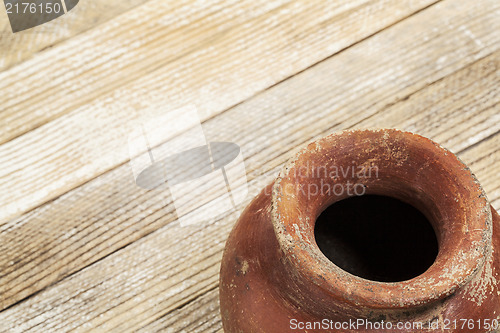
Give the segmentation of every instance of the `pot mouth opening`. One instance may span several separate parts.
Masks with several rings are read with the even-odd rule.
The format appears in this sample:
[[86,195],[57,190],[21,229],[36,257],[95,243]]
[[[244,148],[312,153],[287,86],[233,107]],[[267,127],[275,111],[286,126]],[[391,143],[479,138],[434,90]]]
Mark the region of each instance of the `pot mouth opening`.
[[[358,306],[373,308],[406,308],[426,304],[449,296],[473,278],[482,267],[491,244],[492,231],[490,206],[484,192],[473,174],[455,155],[428,139],[415,134],[394,129],[345,131],[331,135],[311,144],[285,165],[273,186],[272,203],[272,221],[274,230],[291,276],[302,276],[307,282],[300,292],[324,296],[326,304],[334,299]],[[356,242],[361,253],[354,253],[351,244],[341,244],[357,233],[362,238]],[[391,210],[398,208],[399,218],[387,218]],[[384,241],[378,245],[375,237],[384,237],[384,227],[386,232]],[[419,237],[425,237],[427,245],[418,243]],[[335,240],[333,247],[324,246],[329,240]],[[413,251],[407,246],[412,244],[421,247]],[[384,243],[395,247],[390,251],[383,247]],[[353,224],[353,214],[362,215]],[[425,255],[419,256],[417,250],[426,251]],[[369,214],[381,214],[378,220]],[[396,262],[402,266],[390,268]],[[374,261],[364,266],[358,264]]]
[[392,197],[377,195],[363,195],[350,197],[337,202],[327,207],[316,220],[314,230],[315,240],[322,253],[332,262],[340,268],[349,273],[368,280],[383,282],[397,282],[409,280],[422,274],[435,262],[439,247],[437,237],[431,223],[424,214],[411,205]]

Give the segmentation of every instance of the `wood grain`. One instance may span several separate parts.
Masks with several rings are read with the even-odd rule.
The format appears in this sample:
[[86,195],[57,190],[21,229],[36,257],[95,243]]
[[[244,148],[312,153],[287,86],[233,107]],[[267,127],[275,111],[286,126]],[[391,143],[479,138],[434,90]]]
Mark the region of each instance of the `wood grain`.
[[201,333],[210,332],[215,332],[222,329],[219,313],[219,309],[218,288],[209,291],[205,294],[196,299],[196,301],[189,303],[182,307],[175,310],[156,321],[138,330],[138,332],[142,332],[146,333],[153,332],[197,332]]
[[[434,139],[447,141],[447,147],[460,154],[477,174],[492,200],[498,199],[497,186],[500,163],[498,127],[483,125],[498,113],[498,88],[499,44],[494,32],[498,11],[475,1],[455,2],[447,1],[430,8],[311,68],[204,123],[205,133],[214,141],[232,140],[242,146],[248,173],[250,193],[247,201],[275,176],[274,172],[298,149],[311,140],[337,130],[353,127],[397,127],[422,133]],[[2,227],[0,244],[6,244],[2,251],[9,251],[2,264],[2,287],[7,291],[4,306],[40,290],[37,294],[0,313],[0,328],[6,331],[23,331],[88,329],[119,331],[162,326],[180,305],[189,303],[217,286],[218,265],[225,239],[238,214],[234,212],[207,225],[184,228],[173,222],[176,216],[171,203],[163,204],[157,193],[143,191],[133,186],[128,166],[123,165]],[[429,123],[439,121],[443,125],[429,129]],[[443,16],[453,16],[453,22],[440,21]],[[465,123],[473,126],[467,127],[468,135],[462,135]],[[420,31],[408,38],[408,31]],[[470,38],[471,32],[482,42]],[[469,33],[459,30],[462,25]],[[239,126],[245,118],[245,127]],[[191,316],[188,322],[197,322]]]
[[90,29],[94,29],[100,25],[146,2],[146,0],[126,0],[116,1],[112,0],[102,1],[80,1],[78,5],[67,14],[54,21],[49,22],[45,24],[19,33],[13,34],[5,11],[2,5],[0,12],[0,72],[1,72],[31,58],[37,53],[52,47]]
[[[174,12],[164,1],[152,0],[129,15],[121,16],[96,29],[72,38],[68,43],[39,54],[33,59],[0,74],[0,90],[7,101],[1,105],[0,121],[4,124],[0,137],[0,164],[0,186],[10,190],[0,192],[3,208],[0,212],[0,223],[55,198],[128,160],[126,137],[130,129],[142,117],[167,113],[188,105],[197,105],[202,120],[207,119],[325,58],[394,23],[435,1],[428,0],[403,2],[394,0],[326,2],[322,1],[266,1],[262,3],[236,1],[213,7],[208,2],[201,6],[185,6]],[[171,17],[176,18],[178,24],[170,24]],[[164,25],[169,22],[167,29],[158,28]],[[246,15],[233,15],[240,11]]]

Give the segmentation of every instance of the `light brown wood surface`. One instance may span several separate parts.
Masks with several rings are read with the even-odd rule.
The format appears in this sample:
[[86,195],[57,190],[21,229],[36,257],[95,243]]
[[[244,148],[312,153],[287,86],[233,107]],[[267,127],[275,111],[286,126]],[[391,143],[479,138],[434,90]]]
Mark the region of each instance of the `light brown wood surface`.
[[[214,332],[222,330],[218,308],[218,272],[225,240],[244,206],[275,177],[283,163],[312,140],[346,128],[395,127],[430,137],[460,156],[478,177],[495,208],[500,208],[500,4],[495,0],[393,1],[182,1],[137,1],[82,3],[64,17],[36,29],[57,34],[26,32],[11,35],[4,11],[0,16],[0,48],[0,332],[104,331],[177,332]],[[246,167],[249,192],[243,204],[215,220],[200,225],[181,227],[171,198],[160,190],[148,191],[135,186],[127,151],[127,134],[145,115],[153,117],[190,105],[197,106],[205,134],[210,141],[228,141],[240,144]],[[160,137],[155,146],[177,142],[182,128]]]

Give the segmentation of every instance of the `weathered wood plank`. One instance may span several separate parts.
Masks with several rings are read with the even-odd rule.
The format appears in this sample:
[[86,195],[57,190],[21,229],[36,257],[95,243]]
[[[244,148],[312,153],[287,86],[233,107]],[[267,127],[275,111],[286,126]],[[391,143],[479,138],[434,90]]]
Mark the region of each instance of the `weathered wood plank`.
[[[8,98],[2,105],[2,121],[6,124],[0,140],[4,142],[21,135],[79,107],[84,104],[157,68],[197,49],[207,47],[205,42],[238,23],[232,20],[231,13],[223,10],[220,2],[213,1],[194,5],[184,2],[167,3],[155,0],[98,28],[71,39],[66,43],[38,55],[34,59],[1,74],[0,89]],[[260,15],[283,3],[275,3],[256,12],[245,2],[239,10],[248,10],[249,14]],[[38,118],[29,117],[36,111]],[[234,2],[227,2],[228,7],[234,6]]]
[[11,30],[7,15],[0,15],[0,72],[12,67],[33,57],[36,53],[52,47],[90,29],[94,29],[101,24],[106,22],[146,2],[148,0],[124,0],[118,1],[108,0],[106,1],[80,1],[78,5],[67,14],[43,25],[21,32],[13,34]]
[[[57,328],[68,330],[87,323],[83,330],[91,327],[116,330],[140,328],[215,286],[223,242],[235,218],[234,213],[213,224],[183,229],[176,224],[172,204],[163,207],[160,199],[150,193],[142,192],[130,185],[129,169],[123,166],[28,214],[25,218],[5,225],[5,233],[13,245],[25,238],[24,246],[33,252],[6,277],[10,288],[23,288],[10,296],[27,295],[56,281],[57,277],[81,269],[79,256],[84,256],[84,265],[105,255],[109,256],[0,314],[1,329],[45,330]],[[457,4],[450,1],[429,9],[312,68],[205,123],[206,134],[214,140],[231,140],[240,144],[245,155],[250,181],[250,200],[274,175],[261,175],[278,167],[309,139],[340,129],[355,126],[364,121],[364,126],[397,126],[413,116],[417,121],[421,114],[399,111],[393,117],[383,118],[397,108],[410,111],[418,103],[430,104],[435,93],[444,96],[434,110],[426,108],[422,111],[452,119],[441,128],[450,132],[463,121],[448,115],[457,111],[449,103],[459,106],[471,103],[471,92],[477,89],[493,91],[498,85],[498,77],[491,78],[490,62],[498,63],[499,53],[480,59],[496,48],[486,43],[499,44],[487,32],[479,34],[485,41],[481,47],[468,39],[456,44],[457,26],[437,20],[442,15],[448,15]],[[464,2],[462,11],[453,10],[455,23],[477,32],[480,25],[494,25],[483,10],[484,4]],[[162,228],[114,254],[109,254],[141,235],[140,227],[151,227],[136,222],[148,219]],[[475,112],[482,113],[498,101],[498,95],[484,94]],[[48,232],[37,245],[29,242],[40,230],[40,222],[59,234],[53,236]],[[400,34],[401,30],[418,31],[421,25],[428,27],[410,40]],[[446,66],[438,65],[438,58],[449,53],[455,56]],[[433,28],[442,34],[436,40],[423,38]],[[428,123],[416,121],[414,131],[424,131]],[[441,81],[457,82],[453,91],[447,91],[448,84],[439,85]],[[78,249],[89,241],[94,242],[83,253]],[[459,141],[447,146],[453,150],[464,145]],[[43,256],[35,254],[38,249],[49,249]],[[471,137],[477,137],[476,145],[482,139],[471,130]],[[482,143],[470,149],[477,154]],[[490,168],[498,170],[498,165],[488,164]],[[459,69],[474,61],[470,68]],[[2,267],[11,271],[12,264]],[[394,67],[399,68],[397,73],[391,72]],[[390,72],[384,75],[381,67]],[[245,126],[241,126],[241,119],[245,119]],[[66,258],[76,252],[73,259]]]
[[197,332],[201,333],[210,332],[216,332],[222,328],[219,311],[218,287],[191,302],[181,308],[175,310],[152,323],[138,330],[137,332],[151,333],[154,332]]
[[[500,212],[500,135],[497,130],[496,134],[483,141],[480,145],[472,147],[459,154],[460,158],[471,167],[484,189],[494,208]],[[500,113],[500,108],[497,104],[496,109],[497,114]]]
[[[205,17],[202,10],[192,15],[196,23],[179,30],[159,29],[170,7],[160,0],[154,0],[134,10],[132,18],[126,15],[87,33],[75,37],[61,50],[57,47],[36,57],[33,61],[42,65],[35,65],[29,61],[0,74],[0,89],[7,100],[2,105],[3,141],[38,126],[44,125],[0,146],[0,180],[1,222],[46,202],[128,160],[125,135],[141,116],[170,112],[188,104],[198,105],[202,119],[206,119],[326,57],[428,5],[432,0],[403,2],[394,0],[376,2],[352,1],[338,2],[308,1],[288,3],[281,1],[258,3],[254,1],[230,3],[225,1],[223,8],[214,8]],[[229,14],[245,10],[245,16]],[[180,20],[177,25],[183,26],[186,21]],[[228,15],[225,6],[231,7]]]

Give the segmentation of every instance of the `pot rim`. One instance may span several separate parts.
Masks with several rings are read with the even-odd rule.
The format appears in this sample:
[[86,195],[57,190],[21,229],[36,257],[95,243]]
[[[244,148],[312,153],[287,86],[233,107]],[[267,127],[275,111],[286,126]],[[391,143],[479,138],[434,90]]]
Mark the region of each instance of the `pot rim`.
[[[271,216],[273,227],[281,250],[285,255],[285,265],[294,273],[289,276],[301,276],[307,280],[306,289],[299,292],[327,296],[318,302],[338,300],[357,307],[361,306],[376,309],[410,308],[443,299],[468,283],[483,266],[491,246],[492,228],[492,218],[489,203],[483,190],[473,173],[457,156],[429,139],[413,133],[396,129],[364,129],[360,130],[348,130],[332,134],[309,145],[294,158],[285,164],[273,186]],[[311,205],[316,207],[303,209],[297,207],[308,205],[300,195],[283,195],[286,186],[297,181],[296,176],[291,176],[291,170],[295,169],[309,157],[331,158],[340,152],[331,149],[337,140],[352,140],[348,142],[362,142],[366,148],[376,142],[404,144],[404,148],[419,147],[436,158],[436,164],[441,163],[451,169],[450,173],[459,187],[467,197],[448,201],[449,205],[439,208],[441,213],[459,214],[460,209],[468,218],[461,221],[457,219],[446,221],[447,225],[438,227],[437,234],[444,231],[449,235],[443,238],[436,260],[427,271],[412,279],[399,282],[383,282],[368,280],[344,271],[332,262],[321,252],[314,239],[314,222],[324,208],[341,198],[332,202],[319,204],[317,200]],[[442,193],[446,196],[459,195],[456,193]],[[342,154],[350,154],[353,150],[348,150]]]

